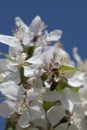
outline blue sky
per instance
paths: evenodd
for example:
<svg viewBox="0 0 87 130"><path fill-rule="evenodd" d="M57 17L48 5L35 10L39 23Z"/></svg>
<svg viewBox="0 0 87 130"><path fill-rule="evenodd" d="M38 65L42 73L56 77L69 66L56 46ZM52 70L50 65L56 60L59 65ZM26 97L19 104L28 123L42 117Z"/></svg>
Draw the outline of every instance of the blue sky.
<svg viewBox="0 0 87 130"><path fill-rule="evenodd" d="M79 54L81 55L83 59L87 57L87 17L87 4L86 0L13 0L0 0L0 34L12 35L12 30L15 29L15 23L14 18L17 16L21 17L24 21L25 23L29 25L32 19L37 15L41 16L41 17L45 22L47 26L48 24L48 29L49 31L59 28L57 29L61 29L63 31L63 35L61 39L62 44L63 43L65 50L69 52L69 53L72 58L72 48L75 46L77 46L79 50ZM7 47L1 44L0 45L0 51L7 52ZM3 120L0 120L0 130L2 130L5 128L2 128Z"/></svg>

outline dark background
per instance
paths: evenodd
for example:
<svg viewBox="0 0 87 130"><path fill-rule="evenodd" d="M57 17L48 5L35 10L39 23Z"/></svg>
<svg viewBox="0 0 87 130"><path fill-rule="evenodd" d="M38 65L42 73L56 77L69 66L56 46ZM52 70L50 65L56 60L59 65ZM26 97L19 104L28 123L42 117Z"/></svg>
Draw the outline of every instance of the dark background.
<svg viewBox="0 0 87 130"><path fill-rule="evenodd" d="M87 56L87 4L86 0L0 0L0 34L11 35L12 35L12 30L16 29L15 28L15 23L14 18L17 16L21 17L24 21L25 23L29 25L32 19L37 15L41 16L42 20L44 20L46 24L47 26L48 24L48 31L50 31L59 28L57 29L61 29L63 31L63 35L61 39L61 41L63 44L66 51L68 51L72 59L73 58L72 53L72 51L73 47L77 46L79 50L79 54L81 55L82 59L85 59ZM0 51L7 53L8 51L8 50L7 46L0 44ZM2 130L4 129L4 125L5 120L1 118L0 121L0 130Z"/></svg>

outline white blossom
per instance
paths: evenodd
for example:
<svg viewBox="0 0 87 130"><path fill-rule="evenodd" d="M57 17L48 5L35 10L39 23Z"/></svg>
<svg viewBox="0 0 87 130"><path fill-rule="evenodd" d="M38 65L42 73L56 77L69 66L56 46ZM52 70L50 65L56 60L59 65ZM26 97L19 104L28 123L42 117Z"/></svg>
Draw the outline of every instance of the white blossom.
<svg viewBox="0 0 87 130"><path fill-rule="evenodd" d="M15 125L15 130L73 130L87 130L87 60L83 61L79 55L76 46L73 50L73 55L77 63L73 62L67 51L66 52L61 43L60 39L62 35L62 31L60 29L56 29L50 32L47 31L46 28L47 27L42 19L38 15L31 21L30 25L26 25L26 23L19 17L15 18L16 29L13 34L13 36L4 35L0 34L0 43L4 44L9 46L8 50L8 54L1 53L0 51L0 55L4 56L4 58L0 59L0 93L2 94L0 97L1 101L4 97L4 100L0 104L0 115L9 119L12 123L9 124L9 129Z"/></svg>
<svg viewBox="0 0 87 130"><path fill-rule="evenodd" d="M41 108L40 104L35 101L37 97L37 95L39 95L37 91L36 93L34 89L33 91L33 88L29 90L28 90L27 95L25 95L25 91L24 91L22 87L22 89L12 81L7 82L3 83L0 86L0 90L2 93L3 94L9 99L5 101L1 104L0 105L0 115L7 117L11 117L9 116L15 112L21 115L19 119L18 123L20 127L24 128L29 126L29 122L33 120L34 119L39 118L43 118L44 116L44 112L45 111L41 110Z"/></svg>

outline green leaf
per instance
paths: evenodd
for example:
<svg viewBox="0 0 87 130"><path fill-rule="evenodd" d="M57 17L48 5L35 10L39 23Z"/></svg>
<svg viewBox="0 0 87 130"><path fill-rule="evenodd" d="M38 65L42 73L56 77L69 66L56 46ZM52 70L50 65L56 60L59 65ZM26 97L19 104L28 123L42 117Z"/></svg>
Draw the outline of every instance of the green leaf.
<svg viewBox="0 0 87 130"><path fill-rule="evenodd" d="M60 104L60 102L59 101L53 102L48 102L44 101L43 106L43 107L45 110L45 111L49 110L52 106L54 106L58 104Z"/></svg>
<svg viewBox="0 0 87 130"><path fill-rule="evenodd" d="M64 66L64 65L60 67L60 71L62 71L62 73L63 73L65 77L69 78L73 76L74 73L78 71L78 69L73 67L68 66Z"/></svg>
<svg viewBox="0 0 87 130"><path fill-rule="evenodd" d="M71 86L70 88L72 91L79 92L77 91L81 88L79 87L77 87L73 86L75 87Z"/></svg>
<svg viewBox="0 0 87 130"><path fill-rule="evenodd" d="M67 85L69 84L65 81L66 80L62 78L58 83L57 88L56 86L56 91L59 92L61 92L64 88L69 87L70 89L70 85Z"/></svg>
<svg viewBox="0 0 87 130"><path fill-rule="evenodd" d="M62 78L58 83L57 88L56 86L56 91L59 92L61 92L64 88L68 87L69 88L73 91L78 92L78 89L79 91L80 87L71 86Z"/></svg>
<svg viewBox="0 0 87 130"><path fill-rule="evenodd" d="M21 116L16 113L13 114L9 117L11 118L8 118L6 123L5 130L16 130L16 126L20 117Z"/></svg>

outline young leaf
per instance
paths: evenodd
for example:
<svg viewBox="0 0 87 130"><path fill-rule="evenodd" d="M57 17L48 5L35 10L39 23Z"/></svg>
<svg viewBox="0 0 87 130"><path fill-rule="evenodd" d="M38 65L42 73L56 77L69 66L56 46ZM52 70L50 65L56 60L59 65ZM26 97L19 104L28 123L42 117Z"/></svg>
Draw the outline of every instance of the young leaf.
<svg viewBox="0 0 87 130"><path fill-rule="evenodd" d="M44 101L43 106L43 107L45 110L46 112L48 110L53 106L57 104L61 104L60 103L59 101L53 102L48 102Z"/></svg>
<svg viewBox="0 0 87 130"><path fill-rule="evenodd" d="M69 87L70 89L70 87L64 79L61 79L58 83L57 88L56 86L56 91L59 92L61 92L64 88Z"/></svg>
<svg viewBox="0 0 87 130"><path fill-rule="evenodd" d="M65 77L69 78L73 76L74 73L78 71L78 69L73 67L68 66L64 66L64 65L60 67L60 71L62 71L62 73L63 73Z"/></svg>

